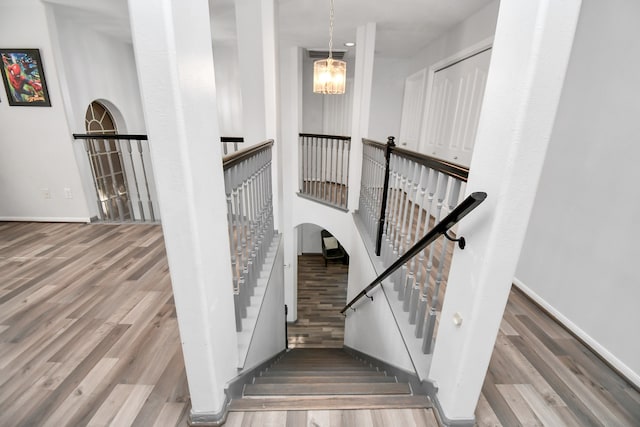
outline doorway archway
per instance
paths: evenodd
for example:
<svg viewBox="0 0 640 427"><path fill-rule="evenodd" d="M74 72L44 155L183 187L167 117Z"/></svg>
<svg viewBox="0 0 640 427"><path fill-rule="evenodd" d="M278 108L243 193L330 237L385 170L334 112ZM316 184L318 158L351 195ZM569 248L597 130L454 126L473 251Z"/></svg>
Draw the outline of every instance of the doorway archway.
<svg viewBox="0 0 640 427"><path fill-rule="evenodd" d="M288 324L287 339L290 348L342 348L344 344L344 330L345 320L340 311L346 303L348 280L348 255L343 259L332 259L327 262L322 252L322 228L314 224L306 223L297 226L299 239L298 244L297 269L297 320L293 323Z"/></svg>
<svg viewBox="0 0 640 427"><path fill-rule="evenodd" d="M89 155L91 169L98 199L99 217L103 219L114 219L127 220L131 219L131 210L126 175L123 166L122 152L118 140L103 138L87 140L87 151ZM118 133L114 116L104 104L94 100L88 107L85 114L85 127L87 134L93 134L102 136L109 135L114 135Z"/></svg>

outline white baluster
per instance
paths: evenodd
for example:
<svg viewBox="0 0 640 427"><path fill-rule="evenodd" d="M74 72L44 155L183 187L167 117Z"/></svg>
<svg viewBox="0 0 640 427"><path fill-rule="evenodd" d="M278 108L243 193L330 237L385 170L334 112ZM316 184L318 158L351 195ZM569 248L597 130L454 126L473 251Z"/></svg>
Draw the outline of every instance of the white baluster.
<svg viewBox="0 0 640 427"><path fill-rule="evenodd" d="M425 321L426 325L425 328L426 332L424 336L422 349L425 354L429 354L431 352L436 321L436 317L438 308L440 288L443 281L445 260L447 249L450 245L450 241L443 238L441 241L441 250L436 278L431 303L429 307L429 313ZM460 197L460 191L461 181L455 179L451 179L451 186L448 201L448 208L450 213L455 208Z"/></svg>
<svg viewBox="0 0 640 427"><path fill-rule="evenodd" d="M400 256L404 254L408 248L406 244L407 237L410 233L408 225L412 216L409 210L411 205L410 200L411 193L413 186L413 172L415 168L415 162L408 159L403 159L403 176L405 177L403 181L403 192L404 196L403 213L401 221L401 232L399 238L398 249L398 255ZM398 296L399 300L403 300L406 283L407 268L406 263L395 273L396 280L398 284Z"/></svg>
<svg viewBox="0 0 640 427"><path fill-rule="evenodd" d="M410 203L409 220L406 236L404 253L412 246L412 242L416 242L418 238L419 230L416 222L415 231L414 228L414 218L416 214L416 210L418 194L418 189L420 182L421 170L421 166L412 160L411 162L413 166L410 191L408 198ZM414 280L413 271L411 268L413 258L403 265L403 279L404 289L402 294L403 300L403 310L408 312L410 307L411 291L414 285Z"/></svg>
<svg viewBox="0 0 640 427"><path fill-rule="evenodd" d="M421 173L419 186L420 188L420 195L416 194L416 204L418 208L418 218L416 224L416 231L413 244L415 245L419 239L427 233L429 218L423 214L428 206L425 206L427 190L427 186L429 181L429 175L432 170L424 166L421 166ZM424 259L424 251L420 251L419 255L412 258L410 269L410 275L412 279L412 284L409 307L409 320L410 324L415 324L416 314L418 302L420 295L420 288L421 270L422 262L420 258ZM426 224L422 223L426 220Z"/></svg>
<svg viewBox="0 0 640 427"><path fill-rule="evenodd" d="M397 167L398 157L395 155L391 155L389 162L389 175L388 198L386 220L384 237L385 239L385 243L383 253L383 258L384 266L387 267L393 263L393 240L395 232L396 219L398 203L397 204L398 194L398 183L399 177Z"/></svg>
<svg viewBox="0 0 640 427"><path fill-rule="evenodd" d="M436 196L437 204L434 219L434 225L439 223L443 206L449 179L449 176L442 173L438 173L438 186ZM436 249L434 240L429 246L429 253L425 277L425 283L423 293L426 298L425 303L428 307L428 291L431 284L434 254ZM423 323L422 331L426 325L426 306L424 312L420 311L420 315L425 317L418 317L416 321L419 327ZM433 300L433 292L431 297Z"/></svg>
<svg viewBox="0 0 640 427"><path fill-rule="evenodd" d="M429 273L426 269L425 260L428 252L432 246L427 246L419 255L418 277L417 280L421 287L420 297L418 303L416 318L416 337L421 339L423 332L424 324L423 320L425 316L428 296L429 278ZM427 188L427 208L425 214L425 230L430 230L430 226L432 215L434 211L434 200L437 190L440 173L434 170L430 170L429 180Z"/></svg>

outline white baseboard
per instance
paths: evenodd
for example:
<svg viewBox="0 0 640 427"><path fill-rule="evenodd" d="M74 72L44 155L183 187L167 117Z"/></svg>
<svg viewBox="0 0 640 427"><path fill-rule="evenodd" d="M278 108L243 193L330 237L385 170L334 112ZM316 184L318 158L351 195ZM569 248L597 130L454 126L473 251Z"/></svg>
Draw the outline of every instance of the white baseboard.
<svg viewBox="0 0 640 427"><path fill-rule="evenodd" d="M632 370L598 342L570 320L533 291L517 278L513 278L514 285L547 311L561 323L566 328L578 337L585 343L603 359L622 374L629 381L633 383L636 387L640 387L640 375Z"/></svg>
<svg viewBox="0 0 640 427"><path fill-rule="evenodd" d="M0 221L9 222L58 222L81 223L90 223L90 217L0 217Z"/></svg>

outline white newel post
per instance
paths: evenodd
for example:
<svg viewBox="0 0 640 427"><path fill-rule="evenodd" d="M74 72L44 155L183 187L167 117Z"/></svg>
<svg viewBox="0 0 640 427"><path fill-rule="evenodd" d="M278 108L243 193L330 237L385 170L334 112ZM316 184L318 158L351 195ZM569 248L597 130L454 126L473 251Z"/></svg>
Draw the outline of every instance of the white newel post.
<svg viewBox="0 0 640 427"><path fill-rule="evenodd" d="M467 238L467 248L454 254L429 377L435 382L438 389L435 401L446 421L464 424L472 420L510 289L525 234L558 104L577 22L581 1L536 0L532 1L502 0L500 8L491 63L466 193L485 190L489 195L482 205L460 223L459 234ZM452 320L459 313L463 323L457 327Z"/></svg>
<svg viewBox="0 0 640 427"><path fill-rule="evenodd" d="M216 109L216 99L208 0L193 0L177 2L167 0L151 3L143 0L129 0L129 6L134 48L161 214L192 407L191 417L214 417L222 410L224 403L224 385L236 375L237 352L227 218Z"/></svg>

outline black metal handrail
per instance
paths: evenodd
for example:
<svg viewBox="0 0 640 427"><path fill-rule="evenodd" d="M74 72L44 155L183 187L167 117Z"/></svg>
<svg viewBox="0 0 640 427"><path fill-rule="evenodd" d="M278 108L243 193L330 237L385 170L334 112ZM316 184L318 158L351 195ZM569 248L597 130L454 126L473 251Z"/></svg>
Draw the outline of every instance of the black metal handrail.
<svg viewBox="0 0 640 427"><path fill-rule="evenodd" d="M74 139L101 139L124 140L146 140L148 139L147 135L139 134L114 134L104 133L82 134L78 134L74 133L72 135Z"/></svg>
<svg viewBox="0 0 640 427"><path fill-rule="evenodd" d="M274 144L274 140L269 140L243 150L238 151L227 156L223 158L223 170L226 170L231 167L241 162L247 158L270 147Z"/></svg>
<svg viewBox="0 0 640 427"><path fill-rule="evenodd" d="M348 136L330 135L323 134L303 133L299 133L299 137L305 137L320 138L327 139L342 140L346 140L350 141L352 137Z"/></svg>
<svg viewBox="0 0 640 427"><path fill-rule="evenodd" d="M486 199L487 194L483 192L474 192L459 204L453 211L437 224L422 238L413 246L409 249L346 305L340 312L344 313L363 297L369 297L368 293L413 257L418 254L427 246L441 236L446 235L447 231L473 210Z"/></svg>
<svg viewBox="0 0 640 427"><path fill-rule="evenodd" d="M244 138L242 137L229 137L221 136L220 139L222 143L242 143L244 142Z"/></svg>
<svg viewBox="0 0 640 427"><path fill-rule="evenodd" d="M226 156L229 154L229 144L232 144L233 150L232 152L236 152L240 150L238 144L244 143L244 138L242 137L235 137L221 136L220 139L223 149L223 155Z"/></svg>

